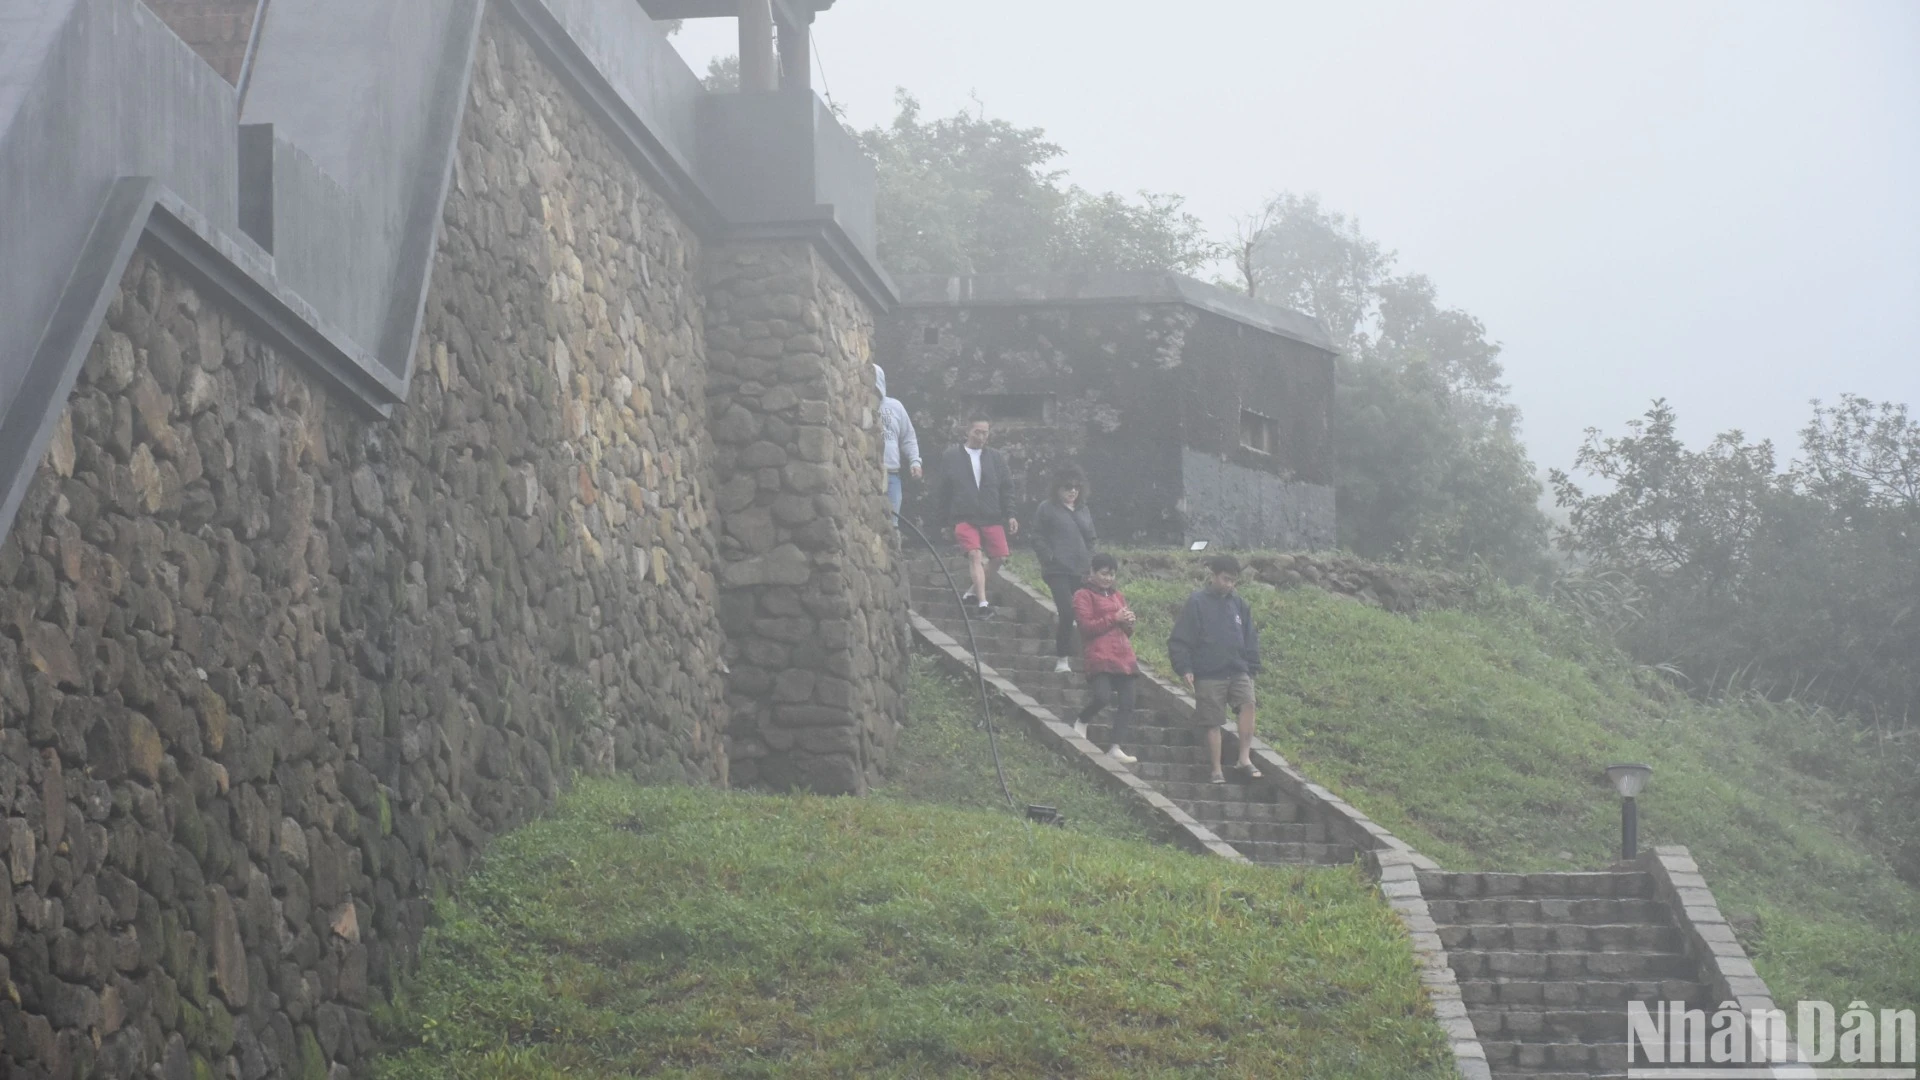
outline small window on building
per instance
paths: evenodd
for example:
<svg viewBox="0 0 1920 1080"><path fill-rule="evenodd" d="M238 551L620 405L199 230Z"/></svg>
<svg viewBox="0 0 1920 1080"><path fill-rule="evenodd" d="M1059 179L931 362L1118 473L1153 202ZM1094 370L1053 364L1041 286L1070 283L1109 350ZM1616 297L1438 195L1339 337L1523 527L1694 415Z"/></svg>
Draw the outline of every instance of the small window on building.
<svg viewBox="0 0 1920 1080"><path fill-rule="evenodd" d="M1277 452L1278 444L1277 422L1272 418L1250 410L1242 410L1240 422L1240 442L1246 448L1264 454L1273 454Z"/></svg>
<svg viewBox="0 0 1920 1080"><path fill-rule="evenodd" d="M924 329L923 336L924 345L939 345L941 338L941 333L939 327L935 326L929 326Z"/></svg>
<svg viewBox="0 0 1920 1080"><path fill-rule="evenodd" d="M1052 394L994 394L976 396L972 407L994 420L1046 421L1051 414Z"/></svg>

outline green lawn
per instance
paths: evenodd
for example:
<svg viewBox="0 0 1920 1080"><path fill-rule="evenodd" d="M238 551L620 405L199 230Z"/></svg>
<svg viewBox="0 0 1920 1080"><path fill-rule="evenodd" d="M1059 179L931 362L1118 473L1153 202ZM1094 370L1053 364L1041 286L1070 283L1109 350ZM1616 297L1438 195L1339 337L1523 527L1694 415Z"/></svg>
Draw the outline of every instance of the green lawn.
<svg viewBox="0 0 1920 1080"><path fill-rule="evenodd" d="M943 673L930 656L915 656L910 691L910 721L901 734L879 796L1023 816L1027 803L1055 806L1065 814L1067 830L1119 839L1152 840L1158 836L1124 796L1097 783L1093 777L1040 744L996 702L994 712L1001 758L1016 805L1009 810L996 777L986 731L978 726L980 704L975 682Z"/></svg>
<svg viewBox="0 0 1920 1080"><path fill-rule="evenodd" d="M393 1048L373 1072L383 1080L659 1076L741 1077L1122 1076L1402 1078L1447 1076L1451 1056L1425 1009L1406 941L1385 905L1354 870L1282 871L1200 858L1163 847L1026 824L1005 813L962 810L895 799L777 797L597 781L581 783L554 814L497 840L456 899L442 904L417 977L381 1021Z"/></svg>
<svg viewBox="0 0 1920 1080"><path fill-rule="evenodd" d="M1598 868L1616 853L1619 804L1601 771L1611 761L1644 760L1657 770L1642 803L1642 844L1683 843L1691 848L1779 998L1868 999L1875 1006L1920 1006L1920 893L1900 881L1869 835L1871 792L1886 790L1883 760L1845 723L1804 710L1752 701L1707 706L1676 692L1528 597L1494 589L1467 610L1428 610L1410 619L1311 588L1280 590L1258 584L1243 587L1262 631L1268 665L1260 680L1260 733L1309 774L1451 869ZM1187 569L1123 576L1121 586L1142 618L1135 642L1145 663L1167 673L1165 641L1179 605L1204 575L1193 556Z"/></svg>

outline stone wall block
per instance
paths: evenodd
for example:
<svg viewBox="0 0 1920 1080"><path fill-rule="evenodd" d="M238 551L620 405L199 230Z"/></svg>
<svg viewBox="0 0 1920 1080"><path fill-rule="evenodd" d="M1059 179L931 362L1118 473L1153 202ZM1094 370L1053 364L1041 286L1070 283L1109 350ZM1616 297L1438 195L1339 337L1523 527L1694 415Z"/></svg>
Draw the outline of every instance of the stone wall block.
<svg viewBox="0 0 1920 1080"><path fill-rule="evenodd" d="M813 573L805 551L771 542L772 509L753 506L761 476L717 471L720 428L736 457L763 440L758 408L708 400L704 250L506 21L494 16L483 33L481 78L467 114L410 397L389 420L367 419L167 265L136 253L0 559L0 701L11 717L0 729L0 979L23 990L0 1063L26 1076L62 1072L60 1053L84 1045L96 1075L193 1075L359 1075L372 1042L367 1011L409 964L436 890L459 876L489 836L543 809L569 766L723 783L728 774L718 504L766 561L749 572L743 626L756 618L755 588L799 588ZM754 724L772 724L771 692L789 647L766 640L773 665L743 665L741 709ZM769 379L773 364L744 354L780 344L765 332L736 355L741 379ZM759 446L774 484L798 449ZM531 117L553 134L550 141L512 135ZM805 617L792 595L764 617Z"/></svg>

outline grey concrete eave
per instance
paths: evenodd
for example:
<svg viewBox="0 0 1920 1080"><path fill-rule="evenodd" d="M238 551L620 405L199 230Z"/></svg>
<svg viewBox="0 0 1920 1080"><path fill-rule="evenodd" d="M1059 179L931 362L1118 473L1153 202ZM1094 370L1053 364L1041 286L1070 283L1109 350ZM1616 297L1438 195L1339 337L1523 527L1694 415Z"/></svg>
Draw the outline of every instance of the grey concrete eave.
<svg viewBox="0 0 1920 1080"><path fill-rule="evenodd" d="M7 533L42 460L107 309L136 248L144 244L200 286L227 299L272 344L308 364L348 399L383 417L404 397L405 383L366 356L351 339L329 328L322 317L274 279L269 262L250 243L221 234L178 196L150 177L127 177L114 183L99 209L76 264L14 397L0 414L0 537Z"/></svg>
<svg viewBox="0 0 1920 1080"><path fill-rule="evenodd" d="M639 4L611 4L603 0L500 0L500 7L532 43L540 56L653 188L702 236L716 241L807 242L816 245L836 271L866 301L884 313L898 303L899 291L872 251L871 229L851 220L832 190L819 190L817 173L823 155L844 147L820 149L810 140L805 148L812 157L785 161L809 197L801 204L786 204L769 214L767 204L724 199L720 194L738 187L736 172L747 167L734 156L718 152L695 120L699 110L716 104ZM871 210L870 198L854 210Z"/></svg>
<svg viewBox="0 0 1920 1080"><path fill-rule="evenodd" d="M988 274L963 276L909 275L898 278L902 308L1023 306L1027 307L1117 304L1179 304L1207 311L1253 329L1296 341L1337 356L1337 348L1317 319L1299 312L1264 303L1178 273L1146 271L1079 274Z"/></svg>
<svg viewBox="0 0 1920 1080"><path fill-rule="evenodd" d="M135 246L145 242L366 410L383 416L406 396L471 80L486 0L412 0L402 9L382 0L276 0L266 21L243 124L236 92L138 0L0 0L0 252L0 471L0 536L10 527ZM709 193L715 177L701 174L697 114L704 89L639 6L628 0L502 0L502 6L695 230L710 238L810 242L863 298L884 312L898 293L872 252L871 180L844 130L812 131L814 152L791 191L807 195L742 217L723 210ZM312 41L309 54L287 42Z"/></svg>

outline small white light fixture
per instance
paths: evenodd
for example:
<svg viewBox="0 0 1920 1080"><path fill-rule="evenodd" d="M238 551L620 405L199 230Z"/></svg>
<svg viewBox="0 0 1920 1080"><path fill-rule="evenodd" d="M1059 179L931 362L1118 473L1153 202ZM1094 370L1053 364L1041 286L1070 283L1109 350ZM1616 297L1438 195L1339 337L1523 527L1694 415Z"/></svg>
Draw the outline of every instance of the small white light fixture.
<svg viewBox="0 0 1920 1080"><path fill-rule="evenodd" d="M1617 764L1606 767L1606 774L1620 795L1626 798L1634 798L1643 790L1652 774L1652 767L1642 764Z"/></svg>
<svg viewBox="0 0 1920 1080"><path fill-rule="evenodd" d="M1607 766L1605 771L1608 778L1622 797L1622 861L1631 861L1637 857L1637 796L1643 791L1653 772L1650 766L1644 764L1627 763Z"/></svg>
<svg viewBox="0 0 1920 1080"><path fill-rule="evenodd" d="M1190 551L1195 552L1205 551L1209 545L1209 541L1203 540L1191 542Z"/></svg>

